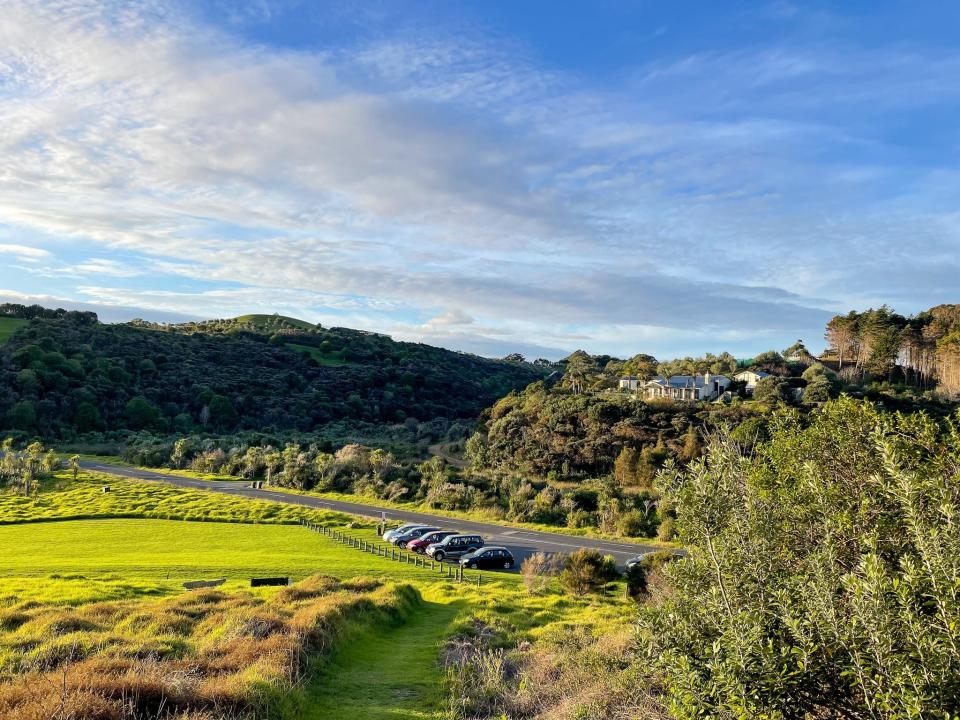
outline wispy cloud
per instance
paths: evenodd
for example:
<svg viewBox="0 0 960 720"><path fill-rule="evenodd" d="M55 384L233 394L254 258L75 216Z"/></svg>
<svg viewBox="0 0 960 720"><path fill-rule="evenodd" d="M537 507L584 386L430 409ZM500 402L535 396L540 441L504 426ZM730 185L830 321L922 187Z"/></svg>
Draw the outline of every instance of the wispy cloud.
<svg viewBox="0 0 960 720"><path fill-rule="evenodd" d="M47 258L51 256L49 251L36 247L21 245L0 243L0 255L9 255L14 257L23 262L32 262Z"/></svg>

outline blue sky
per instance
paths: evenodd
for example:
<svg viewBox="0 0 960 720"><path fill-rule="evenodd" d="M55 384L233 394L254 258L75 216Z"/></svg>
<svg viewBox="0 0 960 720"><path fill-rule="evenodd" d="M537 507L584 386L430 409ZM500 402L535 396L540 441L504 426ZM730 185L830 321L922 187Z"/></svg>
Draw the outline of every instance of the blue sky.
<svg viewBox="0 0 960 720"><path fill-rule="evenodd" d="M483 354L560 357L579 347L623 356L645 351L662 358L727 350L743 357L802 338L819 351L825 322L833 313L887 303L905 313L960 299L960 125L960 5L950 2L418 2L317 2L282 0L188 2L11 0L0 19L0 300L95 309L105 320L219 317L252 312L278 312Z"/></svg>

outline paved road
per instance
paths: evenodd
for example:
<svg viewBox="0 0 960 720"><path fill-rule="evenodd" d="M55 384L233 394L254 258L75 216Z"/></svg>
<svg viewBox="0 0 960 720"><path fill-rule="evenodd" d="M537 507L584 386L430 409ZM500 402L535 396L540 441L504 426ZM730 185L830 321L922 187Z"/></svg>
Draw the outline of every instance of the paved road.
<svg viewBox="0 0 960 720"><path fill-rule="evenodd" d="M265 489L260 490L252 489L249 482L205 481L165 473L90 461L81 461L82 468L139 480L162 482L186 488L203 489L221 493L341 512L376 519L385 514L389 521L421 522L483 535L488 545L502 545L510 547L518 561L535 552L562 553L584 548L592 548L614 556L621 565L628 559L644 552L659 549L653 546L609 541L508 527L484 522L470 521L413 511L377 507L373 505L336 500L332 500Z"/></svg>

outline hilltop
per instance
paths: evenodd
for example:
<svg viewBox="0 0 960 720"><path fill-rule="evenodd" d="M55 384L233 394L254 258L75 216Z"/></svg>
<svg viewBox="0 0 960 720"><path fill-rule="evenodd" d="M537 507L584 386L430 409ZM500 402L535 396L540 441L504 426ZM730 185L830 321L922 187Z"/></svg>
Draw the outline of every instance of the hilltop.
<svg viewBox="0 0 960 720"><path fill-rule="evenodd" d="M329 423L345 422L387 425L417 421L471 419L503 395L542 377L543 371L531 364L483 358L417 343L397 342L387 336L344 328L326 328L289 317L262 315L171 325L134 321L122 324L103 324L94 314L3 305L1 316L26 320L0 348L0 427L55 438L70 438L83 433L149 430L158 433L209 431L315 432Z"/></svg>

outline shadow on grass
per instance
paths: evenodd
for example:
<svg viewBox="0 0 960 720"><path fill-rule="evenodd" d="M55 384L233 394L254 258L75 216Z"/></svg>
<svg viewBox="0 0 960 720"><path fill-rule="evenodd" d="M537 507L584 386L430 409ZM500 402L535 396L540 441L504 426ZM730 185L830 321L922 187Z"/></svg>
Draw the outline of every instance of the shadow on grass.
<svg viewBox="0 0 960 720"><path fill-rule="evenodd" d="M389 627L367 625L339 643L339 649L317 667L307 690L308 712L302 717L317 720L337 717L352 720L382 720L441 719L444 705L443 688L443 674L439 661L442 642L449 635L454 621L463 606L460 602L435 603L423 601L402 623Z"/></svg>

